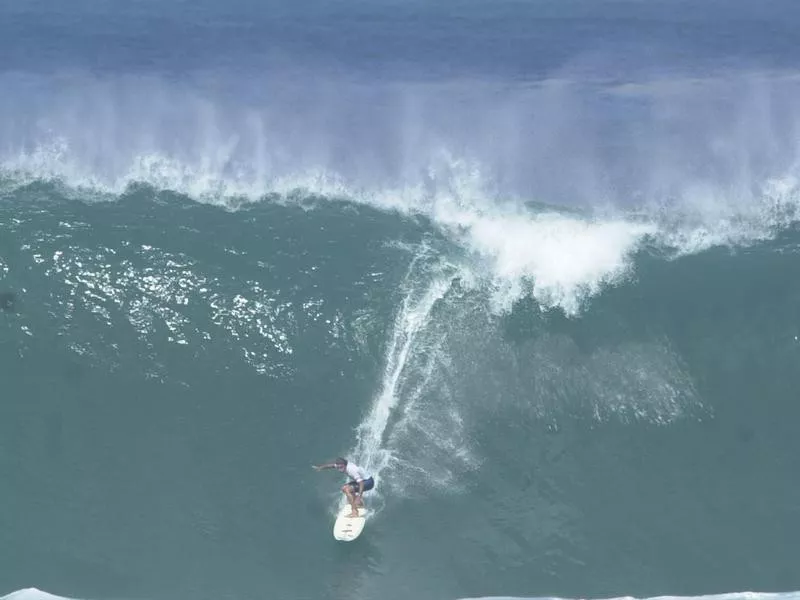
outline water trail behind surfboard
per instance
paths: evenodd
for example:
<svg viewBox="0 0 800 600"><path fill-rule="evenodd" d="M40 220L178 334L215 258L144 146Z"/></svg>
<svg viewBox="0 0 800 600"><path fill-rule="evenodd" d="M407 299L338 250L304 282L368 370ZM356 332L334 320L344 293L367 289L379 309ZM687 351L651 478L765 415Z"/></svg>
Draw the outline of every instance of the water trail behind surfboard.
<svg viewBox="0 0 800 600"><path fill-rule="evenodd" d="M431 312L437 302L445 295L452 285L454 278L453 272L434 274L432 280L428 274L419 272L417 258L411 264L406 280L407 292L395 320L387 350L380 390L374 399L371 408L357 429L357 443L351 454L353 460L367 469L376 480L376 495L380 494L380 475L395 459L385 445L387 430L391 415L401 401L400 390L407 368L424 341L420 339L420 334L429 322Z"/></svg>

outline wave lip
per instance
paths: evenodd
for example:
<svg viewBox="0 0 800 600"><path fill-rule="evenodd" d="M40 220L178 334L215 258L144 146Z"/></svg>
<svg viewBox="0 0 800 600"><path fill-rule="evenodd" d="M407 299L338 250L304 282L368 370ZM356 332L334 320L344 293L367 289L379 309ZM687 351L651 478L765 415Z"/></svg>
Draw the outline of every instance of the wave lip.
<svg viewBox="0 0 800 600"><path fill-rule="evenodd" d="M425 218L470 256L465 265L493 288L494 309L503 313L520 297L533 296L543 308L558 308L573 316L605 286L618 283L632 272L633 256L647 240L672 256L697 253L716 245L747 245L770 237L800 220L800 150L796 137L800 121L795 100L800 82L796 72L736 72L693 78L653 75L625 81L587 81L566 69L546 80L522 83L475 79L431 83L393 80L369 83L322 73L313 85L292 71L271 71L266 80L201 76L181 84L156 75L50 77L30 74L0 74L0 86L9 90L0 107L0 195L36 181L57 181L61 195L83 199L112 199L142 184L233 209L251 202L346 201ZM531 199L586 209L581 216L558 208L529 208ZM598 218L604 204L612 212Z"/></svg>

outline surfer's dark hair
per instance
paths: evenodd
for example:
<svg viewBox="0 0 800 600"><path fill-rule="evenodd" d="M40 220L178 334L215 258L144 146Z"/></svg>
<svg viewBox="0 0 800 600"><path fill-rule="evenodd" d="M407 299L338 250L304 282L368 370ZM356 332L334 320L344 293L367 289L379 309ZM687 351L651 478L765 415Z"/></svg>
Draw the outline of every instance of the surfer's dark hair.
<svg viewBox="0 0 800 600"><path fill-rule="evenodd" d="M337 457L334 462L337 466L342 465L340 466L345 466L349 463L348 462L347 460L341 457Z"/></svg>

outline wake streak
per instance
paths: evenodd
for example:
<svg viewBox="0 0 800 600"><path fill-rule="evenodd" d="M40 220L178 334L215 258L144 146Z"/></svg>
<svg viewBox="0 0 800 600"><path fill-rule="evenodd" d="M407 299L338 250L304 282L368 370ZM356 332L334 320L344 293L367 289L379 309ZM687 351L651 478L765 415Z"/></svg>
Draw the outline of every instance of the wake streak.
<svg viewBox="0 0 800 600"><path fill-rule="evenodd" d="M439 276L421 289L412 276L415 270L416 258L410 268L408 278L409 288L394 324L391 340L387 350L386 366L383 373L381 390L375 399L368 414L357 428L357 439L356 446L352 454L355 461L362 465L376 478L376 487L380 478L380 473L390 466L394 459L392 453L384 444L390 417L400 401L402 400L400 390L405 378L408 365L420 349L419 336L429 322L429 317L434 306L445 295L452 285L452 278Z"/></svg>

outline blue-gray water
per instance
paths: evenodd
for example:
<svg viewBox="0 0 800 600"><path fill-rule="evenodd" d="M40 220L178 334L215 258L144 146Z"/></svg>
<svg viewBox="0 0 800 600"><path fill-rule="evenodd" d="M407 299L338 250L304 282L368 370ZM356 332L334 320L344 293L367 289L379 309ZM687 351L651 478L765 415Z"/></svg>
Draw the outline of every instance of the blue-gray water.
<svg viewBox="0 0 800 600"><path fill-rule="evenodd" d="M751 590L794 600L800 587L799 372L800 368L800 113L799 6L794 2L387 2L131 2L0 2L0 540L0 593L12 598L165 599L179 598L444 599L494 596L580 598L717 595L738 600ZM346 455L375 473L378 489L367 498L373 514L361 539L342 545L331 534L340 477L309 466Z"/></svg>

